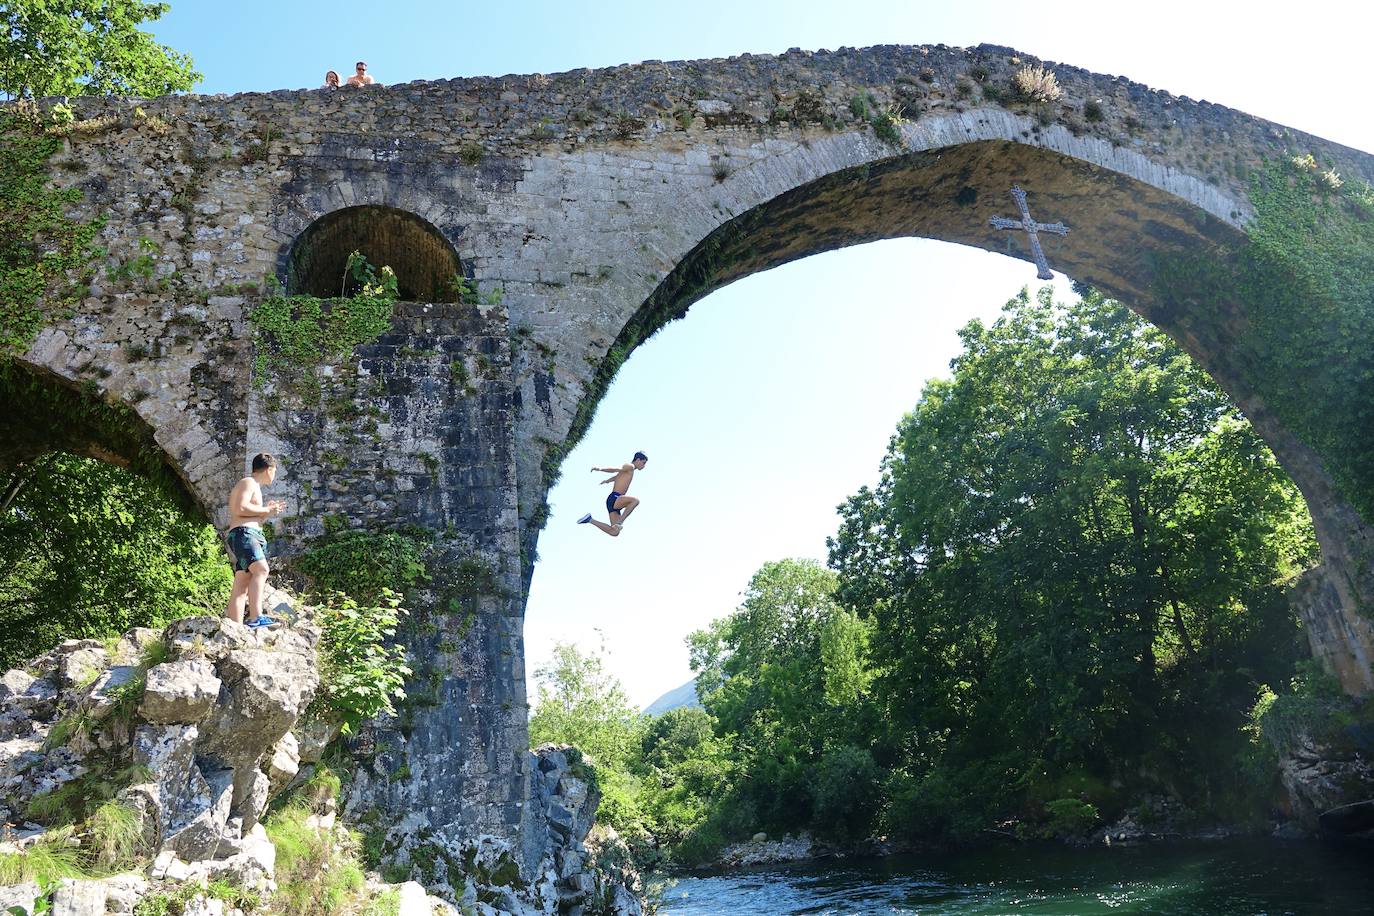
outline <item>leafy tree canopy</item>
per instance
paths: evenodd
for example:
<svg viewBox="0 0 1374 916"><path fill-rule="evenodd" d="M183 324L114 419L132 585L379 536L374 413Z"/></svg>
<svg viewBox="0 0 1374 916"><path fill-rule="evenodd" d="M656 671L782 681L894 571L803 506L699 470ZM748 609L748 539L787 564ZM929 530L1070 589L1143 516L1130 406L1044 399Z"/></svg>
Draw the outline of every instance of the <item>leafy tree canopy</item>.
<svg viewBox="0 0 1374 916"><path fill-rule="evenodd" d="M157 43L152 35L137 27L146 21L155 21L170 9L169 4L140 2L136 0L11 0L0 7L0 91L11 98L28 99L50 96L109 95L156 96L189 89L202 79L189 56Z"/></svg>
<svg viewBox="0 0 1374 916"><path fill-rule="evenodd" d="M993 325L968 324L952 379L932 381L893 439L877 489L863 489L842 508L842 528L831 544L831 562L840 575L839 599L873 621L878 694L891 724L877 743L885 764L918 780L909 793L917 826L932 827L931 798L951 809L982 804L970 822L980 827L1019 804L1093 795L1082 786L1154 784L1155 790L1223 796L1228 774L1214 762L1229 758L1258 682L1289 670L1296 653L1296 622L1281 596L1282 584L1316 560L1309 519L1296 490L1249 426L1211 381L1168 338L1119 305L1092 294L1069 306L1054 305L1048 288L1033 299L1024 290Z"/></svg>
<svg viewBox="0 0 1374 916"><path fill-rule="evenodd" d="M134 626L154 626L191 613L222 614L232 576L217 535L209 525L192 521L166 494L135 474L99 461L54 452L0 475L0 628L0 671L46 650L64 638L109 636Z"/></svg>

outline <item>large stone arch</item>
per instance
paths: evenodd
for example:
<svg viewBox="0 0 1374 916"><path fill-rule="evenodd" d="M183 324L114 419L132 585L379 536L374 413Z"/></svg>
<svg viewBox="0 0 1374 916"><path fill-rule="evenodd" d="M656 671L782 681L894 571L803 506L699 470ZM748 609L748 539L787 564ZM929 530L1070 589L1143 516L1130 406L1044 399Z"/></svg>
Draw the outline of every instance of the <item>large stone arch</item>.
<svg viewBox="0 0 1374 916"><path fill-rule="evenodd" d="M107 385L73 376L61 358L67 351L56 338L43 336L50 346L32 355L45 355L45 360L19 359L0 366L0 469L21 465L48 453L61 452L96 459L136 473L166 493L190 517L214 523L222 512L223 496L218 487L237 469L213 450L214 437L192 416L152 396L148 382L131 373L125 379L109 367L100 368Z"/></svg>
<svg viewBox="0 0 1374 916"><path fill-rule="evenodd" d="M1031 259L1026 239L989 227L990 214L1015 215L1015 205L1006 193L1014 183L1030 189L1033 215L1043 221L1065 220L1073 228L1067 238L1048 237L1043 241L1057 269L1118 299L1169 334L1213 376L1247 414L1306 497L1326 561L1300 587L1298 604L1313 653L1354 693L1374 689L1374 627L1359 609L1374 577L1363 557L1374 530L1338 493L1318 454L1283 424L1250 384L1239 345L1245 305L1236 301L1204 323L1159 301L1154 266L1162 259L1190 256L1226 261L1248 244L1244 226L1254 213L1248 199L1117 145L1003 111L977 110L902 125L900 142L883 143L864 131L834 136L778 150L720 145L709 155L714 184L667 190L683 223L710 228L698 237L668 231L640 237L640 250L670 265L656 284L638 284L645 297L634 307L617 312L581 360L592 367L581 398L560 416L537 372L535 398L546 407L541 420L568 431L554 453L564 453L581 437L618 368L638 345L704 295L742 277L812 254L884 238L922 236ZM556 464L545 458L541 471L546 482ZM719 218L692 220L709 209ZM730 172L721 161L744 163Z"/></svg>

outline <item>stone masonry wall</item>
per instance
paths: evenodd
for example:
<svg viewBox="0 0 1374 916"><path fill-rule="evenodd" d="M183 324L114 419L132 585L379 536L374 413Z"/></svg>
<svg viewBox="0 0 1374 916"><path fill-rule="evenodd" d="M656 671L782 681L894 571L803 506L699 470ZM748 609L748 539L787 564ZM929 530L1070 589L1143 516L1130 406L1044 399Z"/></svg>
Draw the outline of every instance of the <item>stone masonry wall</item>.
<svg viewBox="0 0 1374 916"><path fill-rule="evenodd" d="M349 92L300 91L132 100L77 99L78 121L53 163L54 182L83 189L82 216L108 215L101 239L111 254L78 313L45 329L23 362L84 392L133 405L208 516L222 523L221 501L251 452L275 450L287 464L277 489L291 504L275 545L284 554L323 529L418 524L439 532L453 565L476 555L494 568L501 593L483 597L472 619L427 621L410 636L413 653L435 685L434 704L420 710L390 752L403 754L409 775L377 791L386 806L427 805L456 828L519 834L527 792L521 614L548 491L565 453L586 428L613 372L638 343L714 287L797 257L877 238L920 235L1028 257L1022 240L988 227L988 217L1014 213L1006 189L1021 182L1039 219L1067 221L1071 235L1045 241L1051 264L1114 295L1170 331L1246 409L1311 501L1333 581L1350 581L1371 531L1334 493L1318 457L1266 413L1229 362L1237 317L1220 313L1209 327L1176 326L1151 303L1149 256L1180 250L1226 250L1251 215L1244 176L1268 157L1310 152L1349 178L1374 178L1374 158L1222 107L1153 91L1123 79L1052 64L1064 94L1054 103L1011 102L1007 87L1019 66L1038 61L1007 48L888 47L691 62L649 62L604 70L426 82ZM294 243L319 218L362 205L402 210L441 235L484 296L499 288L501 306L399 305L390 334L323 373L322 401L308 405L288 391L252 387L253 310L268 274L286 282ZM1342 659L1349 689L1367 689L1374 636L1347 594L1319 605L1341 625L1315 629L1350 639L1318 654ZM904 113L884 137L868 119L884 110Z"/></svg>

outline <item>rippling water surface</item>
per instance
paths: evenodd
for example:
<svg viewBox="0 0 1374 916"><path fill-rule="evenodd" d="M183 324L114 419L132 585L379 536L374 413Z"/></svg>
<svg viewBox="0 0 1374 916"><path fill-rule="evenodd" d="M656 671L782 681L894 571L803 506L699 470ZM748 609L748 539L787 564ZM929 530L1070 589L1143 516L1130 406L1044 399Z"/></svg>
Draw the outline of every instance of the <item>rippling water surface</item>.
<svg viewBox="0 0 1374 916"><path fill-rule="evenodd" d="M800 864L681 879L666 891L662 911L669 916L774 916L778 914L920 914L924 916L951 914L1073 914L1200 914L1206 916L1241 914L1374 914L1374 845L1358 846L1233 840L1127 848L1015 847L949 854L912 855L862 862Z"/></svg>

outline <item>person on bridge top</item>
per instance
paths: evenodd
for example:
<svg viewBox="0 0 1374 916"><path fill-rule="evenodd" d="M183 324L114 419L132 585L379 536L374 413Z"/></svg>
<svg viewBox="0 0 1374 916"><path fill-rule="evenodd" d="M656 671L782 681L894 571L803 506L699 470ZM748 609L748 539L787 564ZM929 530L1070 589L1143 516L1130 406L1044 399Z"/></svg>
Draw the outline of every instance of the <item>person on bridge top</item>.
<svg viewBox="0 0 1374 916"><path fill-rule="evenodd" d="M340 78L337 72L333 70L328 70L325 75L324 82L322 89L331 90L336 90L340 88Z"/></svg>
<svg viewBox="0 0 1374 916"><path fill-rule="evenodd" d="M347 85L351 87L359 87L376 84L374 78L367 73L367 63L364 61L358 61L355 65L355 74L347 80Z"/></svg>
<svg viewBox="0 0 1374 916"><path fill-rule="evenodd" d="M641 501L637 498L626 495L630 487L635 471L644 469L648 459L643 451L636 451L631 462L618 468L602 467L593 467L591 471L609 473L613 475L600 483L604 484L613 483L613 488L606 501L610 524L594 521L590 512L578 520L578 524L591 524L612 537L618 537L624 523Z"/></svg>
<svg viewBox="0 0 1374 916"><path fill-rule="evenodd" d="M228 543L233 561L234 576L231 595L225 614L232 621L243 623L246 603L249 614L247 625L253 628L274 625L277 621L261 613L262 598L269 570L262 520L283 511L286 505L278 499L263 504L261 488L272 483L276 475L277 461L270 453L260 453L252 459L252 475L243 478L233 487L228 499L229 530Z"/></svg>

